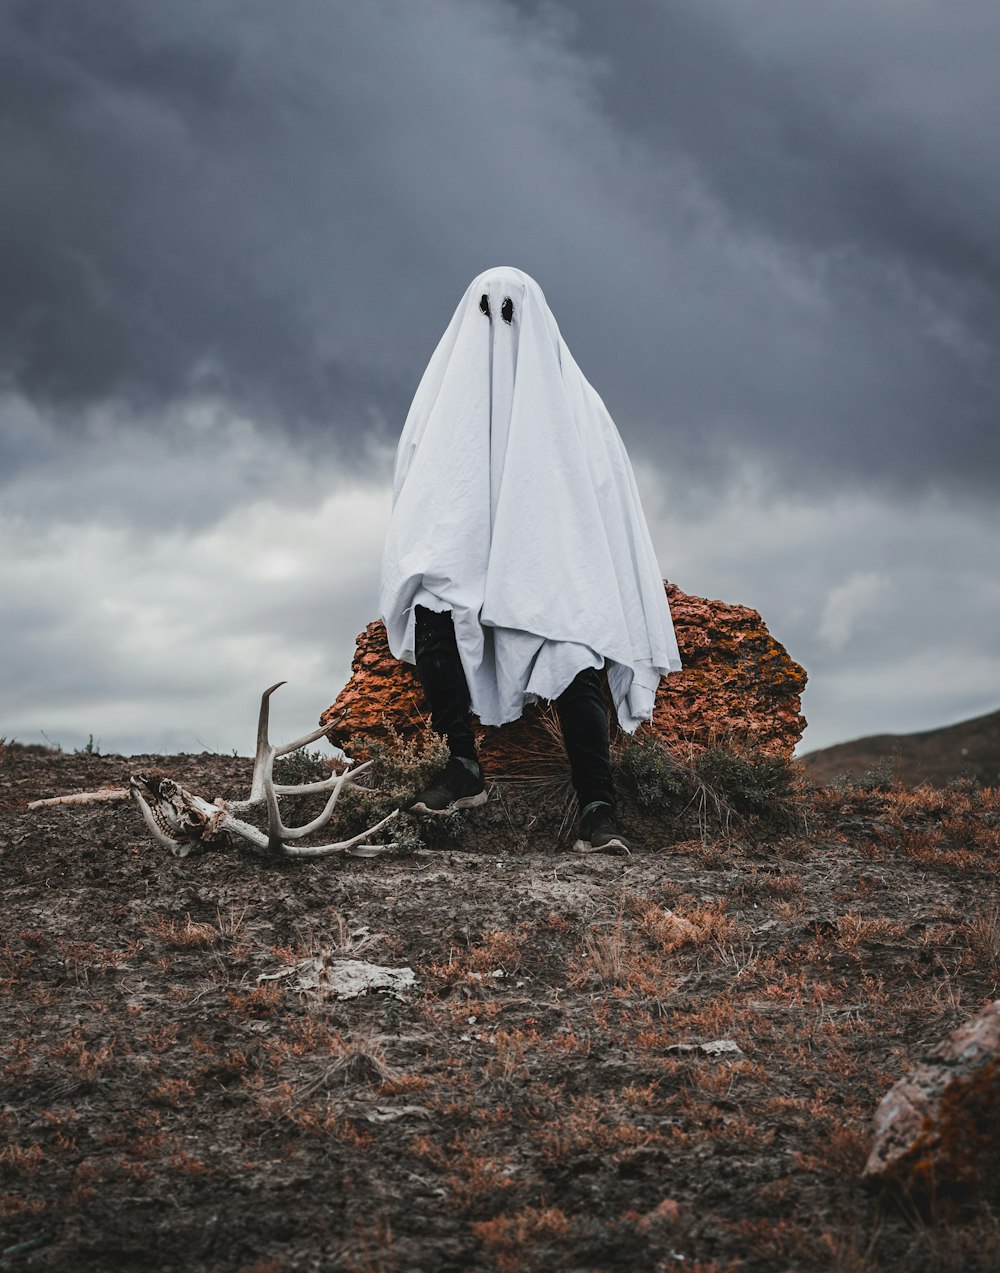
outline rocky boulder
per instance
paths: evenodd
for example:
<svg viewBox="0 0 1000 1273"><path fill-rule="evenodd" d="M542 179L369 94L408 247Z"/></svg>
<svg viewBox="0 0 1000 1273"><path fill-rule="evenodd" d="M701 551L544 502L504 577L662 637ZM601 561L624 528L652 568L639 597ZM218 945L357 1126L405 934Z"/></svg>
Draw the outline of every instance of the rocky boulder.
<svg viewBox="0 0 1000 1273"><path fill-rule="evenodd" d="M1000 1001L994 1001L932 1049L914 1069L886 1093L875 1112L873 1145L862 1177L869 1187L895 1187L923 1207L984 1192L997 1193L997 1169L1000 1165Z"/></svg>
<svg viewBox="0 0 1000 1273"><path fill-rule="evenodd" d="M721 740L733 739L772 754L790 756L806 724L798 709L807 676L768 631L759 614L750 608L688 595L672 584L665 584L684 668L661 681L650 729L683 756ZM382 622L373 622L359 636L349 682L321 718L336 743L358 735L385 740L393 730L405 737L422 728L429 714L413 667L398 663L389 652ZM548 767L561 767L565 758L553 709L533 706L519 720L498 728L482 727L477 731L483 764L492 776L537 773Z"/></svg>

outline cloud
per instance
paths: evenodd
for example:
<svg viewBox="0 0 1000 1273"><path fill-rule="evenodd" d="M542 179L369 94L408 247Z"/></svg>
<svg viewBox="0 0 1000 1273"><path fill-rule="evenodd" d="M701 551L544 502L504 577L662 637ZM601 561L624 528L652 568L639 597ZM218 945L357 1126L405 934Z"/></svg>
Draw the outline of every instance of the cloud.
<svg viewBox="0 0 1000 1273"><path fill-rule="evenodd" d="M302 2L294 22L265 3L159 4L110 2L98 12L6 5L3 33L14 73L3 83L9 128L4 158L14 194L4 219L7 285L0 308L0 348L9 382L28 398L65 410L122 397L132 409L210 392L286 428L324 425L348 443L379 406L399 412L468 278L522 243L504 227L536 223L541 257L561 222L564 260L590 242L609 211L591 164L608 163L614 140L592 118L579 65L542 30L517 21L504 5L438 0L422 7ZM573 198L577 215L569 226L557 211L563 197Z"/></svg>
<svg viewBox="0 0 1000 1273"><path fill-rule="evenodd" d="M490 264L517 263L540 279L573 351L643 455L664 467L680 458L697 476L723 486L747 459L765 464L776 483L994 492L1000 457L996 430L999 230L987 211L999 195L988 122L1000 101L985 48L1000 32L1000 18L981 8L968 28L931 3L903 12L849 2L832 14L757 3L642 4L643 21L624 22L606 6L437 0L418 6L301 0L293 18L261 0L212 4L111 0L99 8L2 5L5 206L0 223L0 376L66 433L78 430L86 407L113 408L141 429L188 400L213 399L316 452L333 436L350 463L366 465L365 438L392 439L418 377L468 278Z"/></svg>
<svg viewBox="0 0 1000 1273"><path fill-rule="evenodd" d="M135 533L127 526L73 526L57 522L27 533L23 524L0 521L0 591L4 597L7 688L3 732L26 742L48 737L66 747L82 746L91 733L105 750L252 750L259 693L277 679L290 682L275 699L275 737L307 733L347 679L356 633L374 616L379 557L390 502L387 486L338 487L333 472L325 474L330 492L312 502L266 496L235 506L220 520L191 529Z"/></svg>
<svg viewBox="0 0 1000 1273"><path fill-rule="evenodd" d="M775 497L768 483L749 472L719 500L706 500L700 508L649 465L639 465L637 479L662 570L685 591L748 605L760 611L771 633L807 671L809 679L802 706L809 723L802 745L806 751L866 734L926 730L1000 707L1000 652L994 635L1000 627L1000 589L995 570L996 543L1000 542L1000 510L950 502L937 495L891 504L867 491L834 495L825 501L796 491Z"/></svg>
<svg viewBox="0 0 1000 1273"><path fill-rule="evenodd" d="M248 467L256 472L270 465L266 491L221 492L218 506L229 510L212 520L165 528L54 519L34 526L6 515L0 523L0 594L3 598L6 670L2 733L30 742L47 736L68 748L82 746L92 733L104 750L251 750L259 692L278 679L290 682L275 699L275 735L286 739L305 733L347 680L355 635L376 615L379 560L390 500L388 481L345 484L332 457L303 483L296 453L270 452L267 435L256 432L248 444ZM1000 512L984 523L978 510L930 498L900 508L860 493L823 502L791 493L776 500L765 482L748 478L694 513L650 464L639 463L637 478L663 573L688 591L753 606L811 678L804 698L808 749L865 733L922 729L993 708L1000 661L993 635L1000 626L1000 587L995 580L994 545L1000 541ZM100 463L79 475L78 503L98 503L105 478ZM239 472L222 469L215 480L240 484ZM172 484L183 484L184 464L168 471Z"/></svg>
<svg viewBox="0 0 1000 1273"><path fill-rule="evenodd" d="M876 572L867 571L853 574L830 591L821 614L819 630L820 637L832 650L839 651L851 640L861 622L869 621L878 614L880 602L884 603L891 584L886 577Z"/></svg>

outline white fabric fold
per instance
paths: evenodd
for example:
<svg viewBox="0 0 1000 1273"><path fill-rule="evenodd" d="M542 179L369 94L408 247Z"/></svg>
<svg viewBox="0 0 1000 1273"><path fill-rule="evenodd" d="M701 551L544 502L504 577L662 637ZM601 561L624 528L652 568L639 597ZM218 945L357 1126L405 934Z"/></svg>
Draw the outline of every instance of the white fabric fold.
<svg viewBox="0 0 1000 1273"><path fill-rule="evenodd" d="M414 663L414 607L451 612L474 711L484 724L497 725L519 718L525 703L556 698L582 668L606 666L619 723L629 732L651 716L659 678L681 666L668 603L627 454L609 412L573 360L537 283L519 270L501 267L482 274L470 285L421 378L400 438L394 472L393 508L381 565L380 607L393 656Z"/></svg>

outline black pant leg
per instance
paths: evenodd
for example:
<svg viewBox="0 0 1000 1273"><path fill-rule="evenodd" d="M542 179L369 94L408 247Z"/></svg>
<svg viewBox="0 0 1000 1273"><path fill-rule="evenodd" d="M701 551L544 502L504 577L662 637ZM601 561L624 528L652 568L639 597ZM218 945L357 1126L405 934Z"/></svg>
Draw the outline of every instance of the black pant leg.
<svg viewBox="0 0 1000 1273"><path fill-rule="evenodd" d="M474 735L470 718L470 693L459 655L451 611L434 612L417 605L415 620L415 644L416 670L431 710L431 723L435 732L446 737L451 755L475 761L477 757Z"/></svg>
<svg viewBox="0 0 1000 1273"><path fill-rule="evenodd" d="M601 680L598 672L592 668L581 671L555 702L581 811L593 802L602 801L615 808L615 796L610 761L608 716L601 690Z"/></svg>

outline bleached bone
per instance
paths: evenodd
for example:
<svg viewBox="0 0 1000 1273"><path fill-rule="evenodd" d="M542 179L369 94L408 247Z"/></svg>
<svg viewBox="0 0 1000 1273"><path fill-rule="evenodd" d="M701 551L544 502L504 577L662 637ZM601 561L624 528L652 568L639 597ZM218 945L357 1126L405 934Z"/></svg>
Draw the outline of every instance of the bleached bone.
<svg viewBox="0 0 1000 1273"><path fill-rule="evenodd" d="M103 788L93 792L82 792L36 800L28 803L27 808L31 810L58 805L75 804L86 804L124 801L130 799L130 792L128 788Z"/></svg>
<svg viewBox="0 0 1000 1273"><path fill-rule="evenodd" d="M269 698L284 682L271 686L262 694L257 736L257 744L250 795L246 800L229 802L219 798L211 803L168 777L139 773L130 776L128 793L97 792L33 802L32 807L53 803L81 803L130 795L137 805L152 836L176 856L185 857L196 844L211 844L231 834L248 841L255 847L275 855L299 858L321 857L341 853L361 857L375 857L385 846L367 844L368 839L398 816L398 808L370 828L349 839L321 845L305 845L294 843L324 828L330 820L341 792L369 767L371 761L351 769L352 761L344 755L345 770L324 780L296 785L276 785L273 780L274 759L294 752L325 735L327 725L290 744L276 747L268 739ZM281 796L310 794L330 792L322 813L302 827L287 827L282 820L279 801ZM237 816L263 804L268 808L268 828L265 833Z"/></svg>

